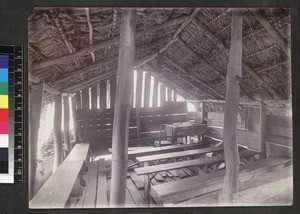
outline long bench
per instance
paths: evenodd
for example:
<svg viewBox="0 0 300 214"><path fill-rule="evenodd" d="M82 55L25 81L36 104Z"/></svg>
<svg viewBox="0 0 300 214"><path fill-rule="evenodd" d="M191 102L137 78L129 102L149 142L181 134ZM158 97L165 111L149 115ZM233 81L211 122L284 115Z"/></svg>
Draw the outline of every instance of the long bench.
<svg viewBox="0 0 300 214"><path fill-rule="evenodd" d="M157 161L166 159L170 159L183 157L188 156L192 156L214 152L222 151L223 150L223 146L220 146L216 147L212 147L199 149L187 150L183 151L175 152L160 154L151 155L145 156L136 157L135 159L140 163L148 162L153 161Z"/></svg>
<svg viewBox="0 0 300 214"><path fill-rule="evenodd" d="M45 183L35 195L29 203L29 208L63 208L69 205L69 199L73 190L79 181L86 161L89 149L89 143L85 143L83 144L76 144L67 157Z"/></svg>
<svg viewBox="0 0 300 214"><path fill-rule="evenodd" d="M159 165L148 166L148 162L144 162L144 167L136 168L134 169L138 176L139 175L144 175L144 198L146 203L149 203L150 197L149 199L150 181L151 180L150 176L152 173L156 173L166 171L173 170L190 167L199 166L197 167L205 166L213 164L221 163L225 161L224 155L219 155L221 156L206 157L202 157L198 159L179 162L163 164ZM239 154L240 158L244 158L253 156L259 154L259 152L250 150L244 150L246 151L241 151Z"/></svg>
<svg viewBox="0 0 300 214"><path fill-rule="evenodd" d="M189 202L185 202L182 201L193 200L195 204L197 200L197 203L207 203L211 200L210 196L216 197L219 195L217 194L212 195L212 194L222 189L225 174L225 170L220 170L218 171L212 172L204 175L196 176L172 182L158 185L151 187L150 194L157 204L164 206L172 206L175 204L182 202L184 207L184 204L192 204ZM285 158L269 158L261 160L245 165L240 165L239 182L242 183L247 183L247 181L264 176L269 172L275 171L284 167L291 165L292 163L291 159ZM192 199L199 196L203 198ZM243 187L238 189L243 190Z"/></svg>

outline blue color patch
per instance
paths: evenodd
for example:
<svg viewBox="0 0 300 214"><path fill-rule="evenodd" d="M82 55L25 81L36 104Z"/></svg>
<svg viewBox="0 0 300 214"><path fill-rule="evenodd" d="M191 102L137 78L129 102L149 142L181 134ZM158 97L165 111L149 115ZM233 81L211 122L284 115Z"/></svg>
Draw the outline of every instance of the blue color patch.
<svg viewBox="0 0 300 214"><path fill-rule="evenodd" d="M0 68L0 82L8 82L8 68Z"/></svg>

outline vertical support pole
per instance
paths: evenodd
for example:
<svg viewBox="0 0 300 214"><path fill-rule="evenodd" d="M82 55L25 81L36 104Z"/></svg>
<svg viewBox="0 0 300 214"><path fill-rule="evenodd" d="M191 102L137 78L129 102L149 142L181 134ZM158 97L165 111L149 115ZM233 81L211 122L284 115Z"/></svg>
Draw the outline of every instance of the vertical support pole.
<svg viewBox="0 0 300 214"><path fill-rule="evenodd" d="M153 98L152 105L153 107L157 107L158 99L158 81L155 77L154 79L153 90Z"/></svg>
<svg viewBox="0 0 300 214"><path fill-rule="evenodd" d="M68 95L63 97L64 109L64 142L66 153L68 155L71 150L70 144L70 140L69 131L70 131L69 126L69 117L70 119L69 112L69 97Z"/></svg>
<svg viewBox="0 0 300 214"><path fill-rule="evenodd" d="M95 85L91 87L91 109L95 109L93 110L97 109L97 85Z"/></svg>
<svg viewBox="0 0 300 214"><path fill-rule="evenodd" d="M166 101L166 86L162 84L160 86L160 105L161 107L164 106L164 105Z"/></svg>
<svg viewBox="0 0 300 214"><path fill-rule="evenodd" d="M82 109L84 110L88 110L89 108L89 87L85 88L82 90Z"/></svg>
<svg viewBox="0 0 300 214"><path fill-rule="evenodd" d="M130 118L133 78L135 51L135 42L136 20L136 9L122 9L122 18L120 30L120 37L118 69L118 80L116 101L114 111L114 120L112 144L112 165L110 199L110 206L124 206L125 202L127 177L128 155L128 133Z"/></svg>
<svg viewBox="0 0 300 214"><path fill-rule="evenodd" d="M106 109L107 104L106 100L107 102L107 88L106 81L104 81L100 83L100 109Z"/></svg>
<svg viewBox="0 0 300 214"><path fill-rule="evenodd" d="M30 198L31 200L34 195L34 187L36 171L37 163L37 151L38 133L40 124L40 120L43 103L43 83L38 83L40 84L34 85L32 86L30 96L31 94L30 111L29 142L30 143L29 152L29 200Z"/></svg>
<svg viewBox="0 0 300 214"><path fill-rule="evenodd" d="M82 109L81 98L81 92L79 91L77 91L75 97L76 97L76 101L75 99L76 103L74 102L76 105L76 109L79 109L77 110Z"/></svg>
<svg viewBox="0 0 300 214"><path fill-rule="evenodd" d="M117 81L117 77L115 76L111 78L110 81L110 105L112 109L114 108L116 97L116 93Z"/></svg>
<svg viewBox="0 0 300 214"><path fill-rule="evenodd" d="M150 99L150 89L151 81L151 77L149 73L145 73L145 79L144 94L144 107L149 107Z"/></svg>
<svg viewBox="0 0 300 214"><path fill-rule="evenodd" d="M260 149L261 154L260 155L260 159L262 159L266 158L266 130L267 120L265 104L262 102L260 102L260 129L259 133Z"/></svg>
<svg viewBox="0 0 300 214"><path fill-rule="evenodd" d="M53 173L55 172L57 168L60 164L62 160L62 151L61 132L61 127L62 109L62 99L61 95L56 95L55 98L55 103L54 122L54 156L53 169Z"/></svg>
<svg viewBox="0 0 300 214"><path fill-rule="evenodd" d="M224 130L223 134L226 170L223 189L222 196L221 200L224 204L232 202L233 198L233 194L237 191L238 187L239 158L238 149L236 139L237 120L239 99L240 87L239 83L242 76L242 70L241 66L242 60L242 30L243 18L241 12L237 9L232 9L231 36L231 42L230 49L229 62L227 68L227 84L226 97L224 109Z"/></svg>
<svg viewBox="0 0 300 214"><path fill-rule="evenodd" d="M136 96L136 101L135 105L136 109L136 113L137 131L137 138L140 138L141 128L140 114L141 110L141 104L142 92L142 88L143 72L137 71L137 75Z"/></svg>
<svg viewBox="0 0 300 214"><path fill-rule="evenodd" d="M173 100L173 102L177 102L177 93L178 92L174 91Z"/></svg>
<svg viewBox="0 0 300 214"><path fill-rule="evenodd" d="M75 145L77 143L79 143L79 135L78 120L77 116L76 103L76 98L74 97L71 98L72 106L73 117L74 125L74 139L75 143L74 141Z"/></svg>
<svg viewBox="0 0 300 214"><path fill-rule="evenodd" d="M170 87L167 87L167 96L168 102L172 102L172 94L171 93L172 91Z"/></svg>

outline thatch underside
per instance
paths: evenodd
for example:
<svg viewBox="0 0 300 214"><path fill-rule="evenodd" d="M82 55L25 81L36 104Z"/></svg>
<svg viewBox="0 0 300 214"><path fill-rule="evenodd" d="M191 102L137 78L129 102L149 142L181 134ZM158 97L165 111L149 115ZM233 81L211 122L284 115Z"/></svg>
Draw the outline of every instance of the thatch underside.
<svg viewBox="0 0 300 214"><path fill-rule="evenodd" d="M148 70L172 88L177 87L184 97L190 99L211 99L224 100L226 89L226 70L229 56L231 13L229 8L167 8L163 9L151 8L138 8L137 13L136 61L137 68ZM80 8L48 9L36 9L29 22L29 59L30 71L32 75L44 81L60 92L74 92L81 88L93 85L116 74L118 60L119 32L122 9L118 8ZM267 22L267 26L262 24L262 20L253 14L257 11L245 9L243 27L243 77L241 81L241 100L270 100L279 99L284 100L291 99L291 82L290 57L287 51L283 49L282 44L289 46L290 40L290 20L289 9L265 9L259 11ZM156 73L156 55L158 51L163 52L162 73ZM100 45L91 52L88 48ZM66 60L56 60L62 56L67 57Z"/></svg>

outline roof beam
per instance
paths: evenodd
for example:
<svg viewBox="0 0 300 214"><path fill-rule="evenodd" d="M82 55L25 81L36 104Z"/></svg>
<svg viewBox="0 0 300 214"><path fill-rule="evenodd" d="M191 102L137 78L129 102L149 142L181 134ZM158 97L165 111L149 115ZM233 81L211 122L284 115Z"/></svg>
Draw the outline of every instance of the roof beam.
<svg viewBox="0 0 300 214"><path fill-rule="evenodd" d="M191 54L198 60L213 72L223 80L227 79L226 78L221 72L214 68L212 68L212 67L206 60L202 59L202 57L197 53L184 41L180 38L179 39L179 40L185 49Z"/></svg>
<svg viewBox="0 0 300 214"><path fill-rule="evenodd" d="M248 65L243 62L242 63L242 67L245 68L249 75L250 75L262 86L266 89L271 92L271 93L275 98L279 98L280 96L280 94L274 89L270 86L254 71ZM204 33L211 39L214 39L211 41L214 41L217 46L222 50L223 49L227 55L229 54L229 50L228 48L222 40L217 36L211 33L212 32L207 29L209 28L205 28L204 27L205 31L202 30L202 25L199 20L195 19L195 25L198 29L199 30Z"/></svg>
<svg viewBox="0 0 300 214"><path fill-rule="evenodd" d="M44 83L43 89L52 95L56 95L60 94L60 92L52 87L46 83L44 81L43 85ZM29 82L31 82L37 84L41 82L41 80L36 76L30 73L29 74Z"/></svg>
<svg viewBox="0 0 300 214"><path fill-rule="evenodd" d="M69 60L72 60L78 57L80 57L84 55L88 55L91 52L110 46L116 44L118 44L120 39L119 36L116 36L112 38L104 41L99 42L91 46L86 47L79 50L73 53L58 57L35 63L32 67L33 70L38 70L46 67L49 66L57 64L64 63ZM174 19L169 20L162 24L147 28L148 29L139 30L136 37L137 37L148 34L148 33L152 33L159 30L184 22L188 16L184 15Z"/></svg>
<svg viewBox="0 0 300 214"><path fill-rule="evenodd" d="M62 87L65 85L63 84L58 85L63 89L60 91L65 92L72 92L75 90L79 90L86 87L91 86L100 82L106 79L108 79L116 75L117 75L117 69L114 70L109 72L103 72L98 75L94 76L87 80L85 80L79 83L75 84L72 85L67 87ZM135 64L136 65L140 63L142 61L148 58L149 56L146 56L141 59L136 61ZM151 56L153 55L149 55Z"/></svg>
<svg viewBox="0 0 300 214"><path fill-rule="evenodd" d="M105 58L94 63L79 69L69 72L64 75L60 77L56 80L55 84L58 85L79 75L89 71L93 69L97 69L102 66L106 63L110 63L118 60L118 55L116 55L111 57ZM154 48L160 44L163 44L169 41L170 37L168 36L166 36L155 41L154 45L148 45L148 44L137 47L137 50L150 49Z"/></svg>
<svg viewBox="0 0 300 214"><path fill-rule="evenodd" d="M177 41L178 37L183 30L187 27L187 25L191 23L194 18L198 13L200 10L200 8L196 8L193 12L186 20L176 31L174 34L172 39L163 47L155 54L150 57L144 61L139 64L144 64L153 59L156 58L159 53L161 54L162 53L166 51L173 43Z"/></svg>
<svg viewBox="0 0 300 214"><path fill-rule="evenodd" d="M197 81L199 84L208 89L212 92L213 92L213 94L218 96L219 97L223 99L225 99L225 96L219 93L210 86L209 86L200 80L195 77L194 78L193 80ZM182 72L185 73L189 73L186 70L175 63L171 60L169 58L169 63L171 64Z"/></svg>
<svg viewBox="0 0 300 214"><path fill-rule="evenodd" d="M75 52L75 50L72 44L69 42L63 29L59 18L56 16L55 15L55 10L50 10L50 13L53 20L55 24L55 26L61 37L63 41L66 46L69 53L71 54ZM80 62L78 58L74 58L75 63L77 67L77 68L81 68Z"/></svg>
<svg viewBox="0 0 300 214"><path fill-rule="evenodd" d="M290 56L291 50L290 52L290 47L288 44L282 37L275 28L274 28L266 17L263 11L264 10L256 9L251 9L252 14L255 16L255 17L267 31L270 35L278 44L288 57L290 58Z"/></svg>

